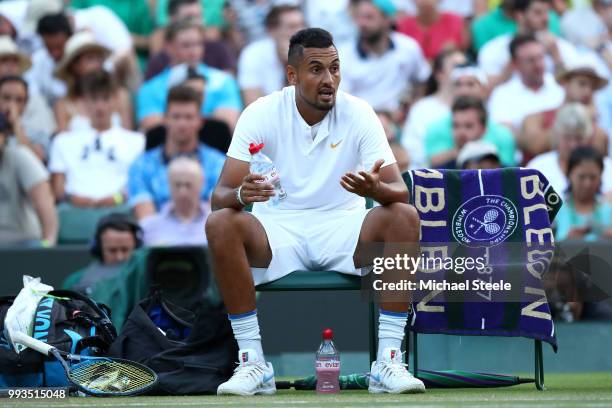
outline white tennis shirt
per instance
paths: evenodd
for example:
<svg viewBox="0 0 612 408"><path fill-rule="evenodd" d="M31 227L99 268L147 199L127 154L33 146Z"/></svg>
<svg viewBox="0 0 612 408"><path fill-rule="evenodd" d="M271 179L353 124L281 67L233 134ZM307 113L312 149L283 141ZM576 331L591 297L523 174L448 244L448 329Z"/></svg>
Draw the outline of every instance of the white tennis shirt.
<svg viewBox="0 0 612 408"><path fill-rule="evenodd" d="M327 114L319 126L313 139L311 126L306 123L298 111L295 100L295 88L290 86L257 100L245 109L238 120L227 155L238 160L250 162L249 143L264 143L263 153L273 161L280 175L280 181L288 196L277 208L281 210L351 210L364 208L364 199L345 190L339 183L344 173L364 170L369 171L378 159L385 159L383 167L396 162L381 124L373 109L364 101L341 91L337 92L335 105ZM253 210L263 210L265 205L257 202Z"/></svg>

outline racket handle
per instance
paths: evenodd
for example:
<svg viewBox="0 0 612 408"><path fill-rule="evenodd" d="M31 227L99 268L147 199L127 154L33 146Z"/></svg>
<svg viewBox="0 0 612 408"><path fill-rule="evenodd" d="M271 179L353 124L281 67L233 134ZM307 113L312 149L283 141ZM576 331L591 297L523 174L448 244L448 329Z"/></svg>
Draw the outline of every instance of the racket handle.
<svg viewBox="0 0 612 408"><path fill-rule="evenodd" d="M11 334L11 338L14 343L19 343L41 353L45 355L49 355L50 351L55 348L39 340L25 334L21 332L15 332Z"/></svg>

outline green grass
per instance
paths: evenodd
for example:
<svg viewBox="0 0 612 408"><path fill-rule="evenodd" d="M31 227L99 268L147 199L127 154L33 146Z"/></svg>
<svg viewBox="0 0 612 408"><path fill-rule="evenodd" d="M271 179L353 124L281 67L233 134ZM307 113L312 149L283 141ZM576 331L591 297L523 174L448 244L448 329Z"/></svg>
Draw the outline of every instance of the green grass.
<svg viewBox="0 0 612 408"><path fill-rule="evenodd" d="M121 398L74 398L59 400L26 401L4 400L0 403L1 407L24 407L28 406L63 407L167 407L175 408L186 407L238 407L242 408L257 407L324 407L328 408L341 407L432 407L473 408L484 407L507 408L571 407L588 408L595 407L599 408L612 407L612 373L586 373L582 374L551 374L546 376L546 391L537 391L532 383L507 388L487 389L432 389L421 395L371 395L364 391L345 391L337 396L318 396L312 391L279 391L276 396L234 397L200 396L196 397L143 397Z"/></svg>

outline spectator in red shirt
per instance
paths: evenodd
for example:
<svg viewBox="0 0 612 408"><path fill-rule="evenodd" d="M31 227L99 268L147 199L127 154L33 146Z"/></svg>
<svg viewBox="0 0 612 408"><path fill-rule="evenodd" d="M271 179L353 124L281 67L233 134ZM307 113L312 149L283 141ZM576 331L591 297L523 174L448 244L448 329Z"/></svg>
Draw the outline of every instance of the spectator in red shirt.
<svg viewBox="0 0 612 408"><path fill-rule="evenodd" d="M414 16L407 16L398 20L397 25L397 31L405 34L415 39L420 46L425 56L429 60L433 60L440 51L446 48L453 48L464 49L464 23L462 17L456 14L447 12L441 12L438 6L439 0L414 0L418 13Z"/></svg>

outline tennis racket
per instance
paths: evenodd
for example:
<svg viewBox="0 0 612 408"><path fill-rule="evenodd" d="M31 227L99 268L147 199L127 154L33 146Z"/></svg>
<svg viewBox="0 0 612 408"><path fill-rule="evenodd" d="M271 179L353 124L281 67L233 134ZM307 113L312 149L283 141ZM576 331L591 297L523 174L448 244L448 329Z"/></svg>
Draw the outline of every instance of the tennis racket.
<svg viewBox="0 0 612 408"><path fill-rule="evenodd" d="M157 382L157 374L146 366L127 360L112 358L83 356L67 353L45 343L20 332L12 333L12 340L47 356L52 356L61 363L70 382L74 384L79 390L89 395L102 397L107 396L128 396L141 394L151 389Z"/></svg>

